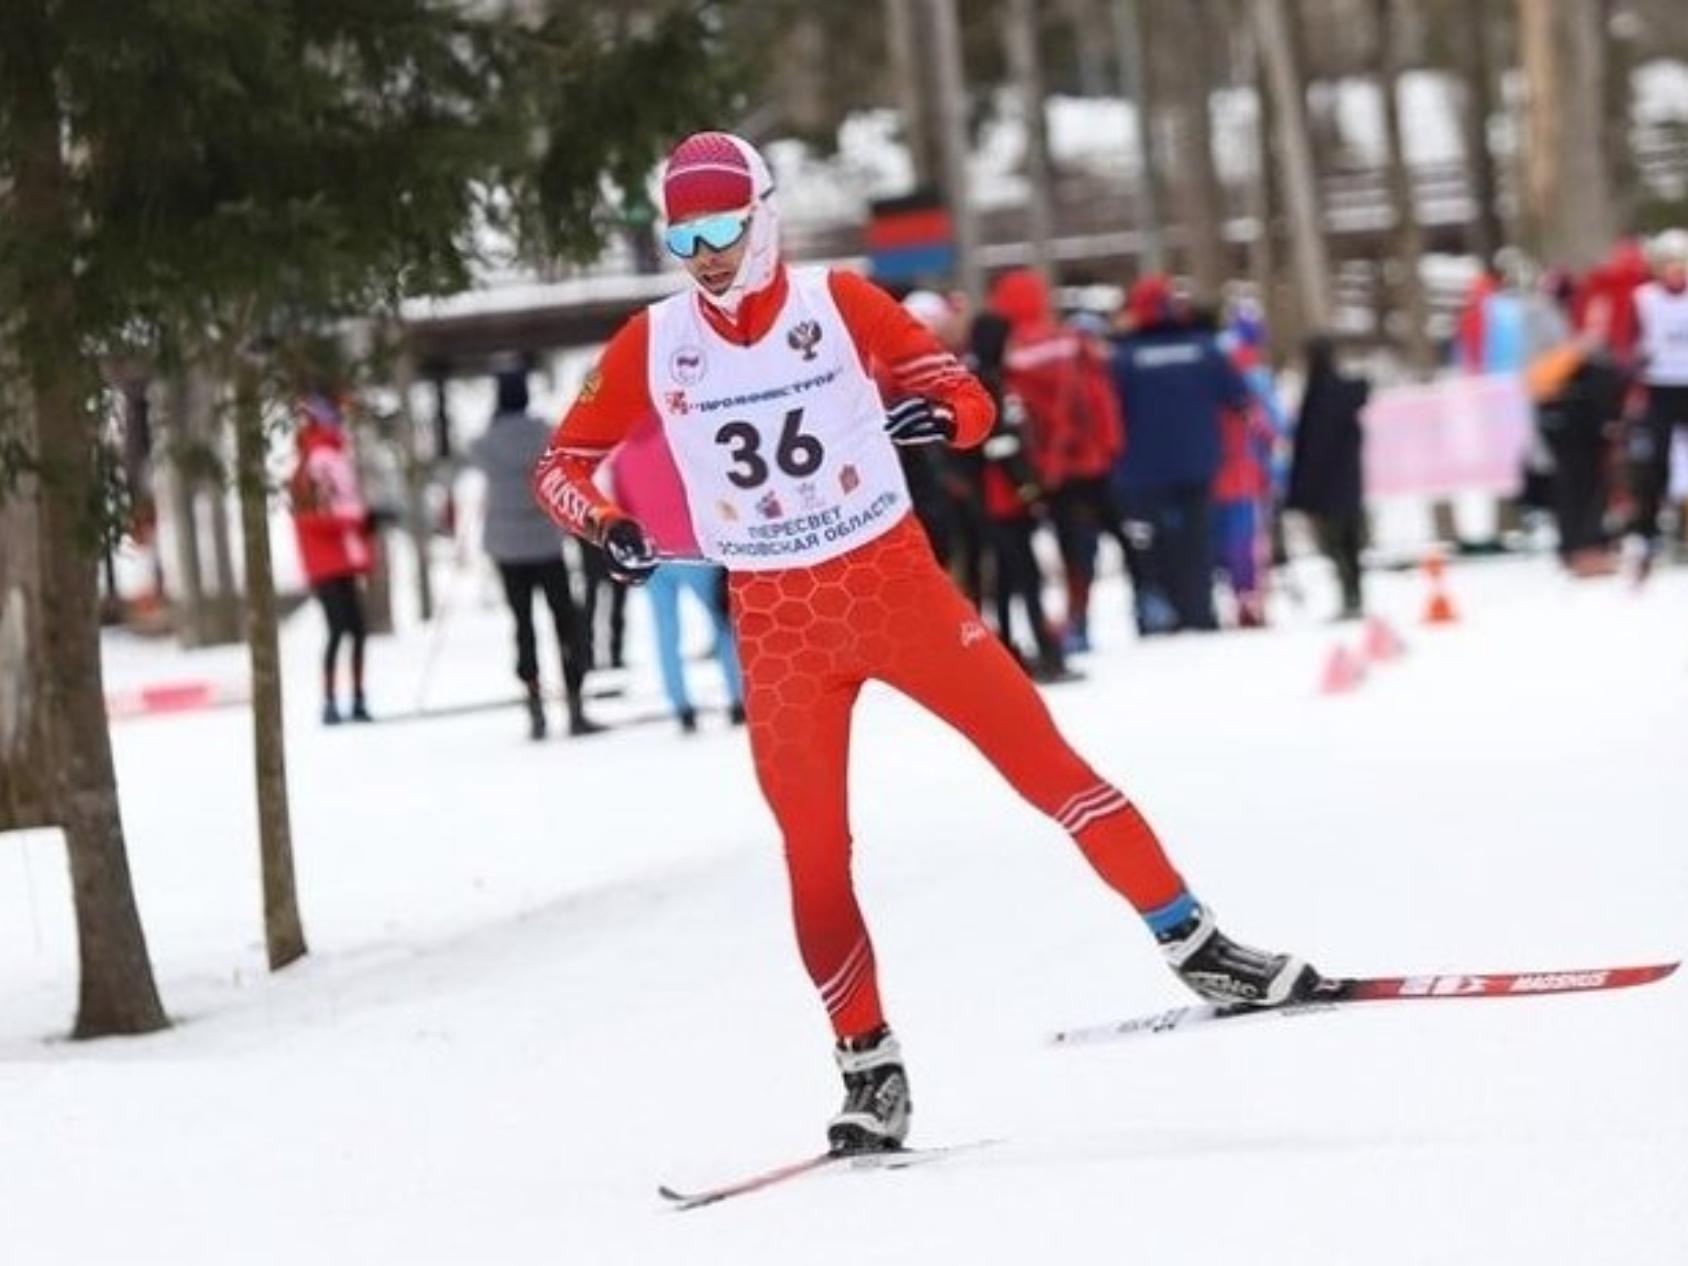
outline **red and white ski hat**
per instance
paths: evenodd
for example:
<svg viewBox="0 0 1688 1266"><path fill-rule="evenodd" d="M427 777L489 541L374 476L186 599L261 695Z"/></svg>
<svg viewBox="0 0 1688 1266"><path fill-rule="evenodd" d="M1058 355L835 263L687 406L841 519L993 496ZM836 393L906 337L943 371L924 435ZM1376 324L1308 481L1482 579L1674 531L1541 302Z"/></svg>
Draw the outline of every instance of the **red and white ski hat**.
<svg viewBox="0 0 1688 1266"><path fill-rule="evenodd" d="M751 210L747 246L733 282L723 294L713 294L699 287L701 298L731 316L736 315L744 298L773 284L779 269L779 224L771 172L761 154L746 140L724 131L699 132L683 140L672 152L665 167L662 182L664 212L671 225L703 216L747 209Z"/></svg>
<svg viewBox="0 0 1688 1266"><path fill-rule="evenodd" d="M685 139L672 151L665 168L662 186L665 215L670 223L681 223L701 216L747 208L760 196L772 191L772 181L765 163L753 146L738 137L722 131L699 132Z"/></svg>

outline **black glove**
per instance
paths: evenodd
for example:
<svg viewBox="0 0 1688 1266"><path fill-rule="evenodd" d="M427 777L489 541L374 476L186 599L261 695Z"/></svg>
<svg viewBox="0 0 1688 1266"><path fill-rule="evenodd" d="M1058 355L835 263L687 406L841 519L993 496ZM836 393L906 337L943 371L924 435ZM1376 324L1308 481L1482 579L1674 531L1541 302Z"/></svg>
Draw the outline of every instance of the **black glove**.
<svg viewBox="0 0 1688 1266"><path fill-rule="evenodd" d="M948 406L920 397L911 397L897 402L886 410L886 433L894 444L905 446L947 442L954 436L954 416Z"/></svg>
<svg viewBox="0 0 1688 1266"><path fill-rule="evenodd" d="M614 519L601 535L600 543L607 556L611 578L625 584L636 585L645 583L658 564L657 555L641 525L634 519L625 516Z"/></svg>

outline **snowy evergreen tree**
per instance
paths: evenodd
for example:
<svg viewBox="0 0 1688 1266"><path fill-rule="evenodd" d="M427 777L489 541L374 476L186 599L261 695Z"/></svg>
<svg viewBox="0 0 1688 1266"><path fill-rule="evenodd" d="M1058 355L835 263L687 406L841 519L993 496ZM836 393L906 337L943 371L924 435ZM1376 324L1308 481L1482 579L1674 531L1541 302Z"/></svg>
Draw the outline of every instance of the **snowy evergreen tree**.
<svg viewBox="0 0 1688 1266"><path fill-rule="evenodd" d="M293 335L341 317L382 311L407 294L448 291L466 284L487 230L504 229L541 256L586 254L600 242L616 191L635 187L675 132L703 120L725 101L713 5L569 2L527 7L522 14L440 0L151 0L114 8L97 0L15 0L0 13L0 301L10 374L0 426L10 467L34 469L40 608L26 626L52 631L40 651L46 733L31 769L46 785L46 815L65 828L75 883L82 970L77 1035L145 1032L165 1024L130 883L101 685L96 542L107 525L100 366L119 351L144 356L171 339L233 381L247 537L247 581L269 958L276 967L305 952L292 884L272 591L264 536L263 423L279 354ZM34 418L34 445L20 422Z"/></svg>

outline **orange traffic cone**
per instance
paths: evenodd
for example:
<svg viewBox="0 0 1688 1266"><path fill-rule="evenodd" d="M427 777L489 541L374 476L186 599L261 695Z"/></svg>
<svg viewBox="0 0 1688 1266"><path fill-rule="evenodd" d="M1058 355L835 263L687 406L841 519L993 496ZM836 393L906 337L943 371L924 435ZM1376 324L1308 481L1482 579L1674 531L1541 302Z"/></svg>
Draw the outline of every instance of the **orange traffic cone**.
<svg viewBox="0 0 1688 1266"><path fill-rule="evenodd" d="M1363 659L1344 645L1338 644L1332 651L1326 663L1320 686L1320 693L1327 695L1348 693L1358 688L1363 683L1365 675L1365 664Z"/></svg>
<svg viewBox="0 0 1688 1266"><path fill-rule="evenodd" d="M1426 624L1449 624L1457 622L1459 617L1445 586L1445 560L1439 551L1430 554L1425 560L1423 566L1430 590L1423 620Z"/></svg>
<svg viewBox="0 0 1688 1266"><path fill-rule="evenodd" d="M1390 662L1400 658L1405 652L1406 646L1390 624L1381 617L1373 616L1366 623L1363 637L1362 652L1366 660L1374 664Z"/></svg>

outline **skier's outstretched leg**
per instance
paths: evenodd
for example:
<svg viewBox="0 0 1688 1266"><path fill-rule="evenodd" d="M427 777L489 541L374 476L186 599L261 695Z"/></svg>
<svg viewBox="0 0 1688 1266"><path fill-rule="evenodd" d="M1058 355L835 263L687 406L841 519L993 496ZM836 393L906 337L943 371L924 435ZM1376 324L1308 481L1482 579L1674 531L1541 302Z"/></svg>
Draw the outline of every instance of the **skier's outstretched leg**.
<svg viewBox="0 0 1688 1266"><path fill-rule="evenodd" d="M1146 915L1174 906L1187 895L1185 885L1142 816L1123 793L1103 779L1060 735L1041 695L999 641L971 631L979 625L976 613L935 567L909 579L907 604L899 602L897 645L875 674L946 721L972 742L1020 794L1069 833L1104 880ZM886 586L893 597L902 594L904 586Z"/></svg>
<svg viewBox="0 0 1688 1266"><path fill-rule="evenodd" d="M1041 696L999 642L984 635L976 613L927 555L897 560L887 548L885 570L897 576L881 587L897 637L873 674L925 706L965 735L1021 794L1068 832L1103 879L1135 907L1158 939L1171 966L1194 991L1220 1001L1273 1006L1306 994L1318 976L1297 957L1253 951L1227 940L1188 889L1142 814L1121 791L1099 776L1058 731Z"/></svg>

